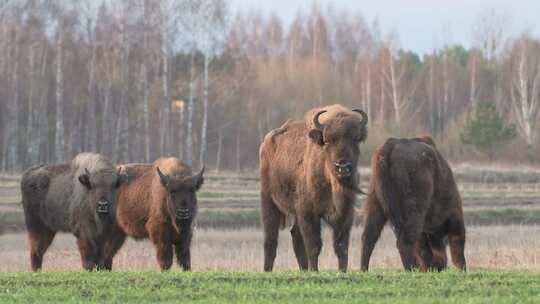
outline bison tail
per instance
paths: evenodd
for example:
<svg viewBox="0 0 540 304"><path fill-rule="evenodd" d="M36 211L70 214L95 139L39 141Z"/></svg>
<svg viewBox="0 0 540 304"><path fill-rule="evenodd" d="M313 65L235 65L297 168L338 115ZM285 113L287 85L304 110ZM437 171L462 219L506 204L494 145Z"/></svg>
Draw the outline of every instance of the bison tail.
<svg viewBox="0 0 540 304"><path fill-rule="evenodd" d="M396 143L390 139L383 146L379 152L379 157L377 161L377 165L379 174L379 181L380 181L383 203L386 207L389 219L396 232L399 231L402 226L402 222L399 209L399 195L397 185L394 181L391 172L391 164L390 157Z"/></svg>

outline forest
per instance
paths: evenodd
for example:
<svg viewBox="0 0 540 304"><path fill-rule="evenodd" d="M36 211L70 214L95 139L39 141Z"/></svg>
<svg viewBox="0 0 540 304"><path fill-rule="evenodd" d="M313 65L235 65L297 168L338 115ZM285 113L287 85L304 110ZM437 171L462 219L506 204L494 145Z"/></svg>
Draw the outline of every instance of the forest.
<svg viewBox="0 0 540 304"><path fill-rule="evenodd" d="M529 32L510 32L504 15L491 11L480 14L471 34L471 47L453 43L443 35L428 54L415 53L399 42L399 30L384 32L380 20L367 20L361 13L320 6L315 1L308 10L298 12L290 23L275 15L256 11L235 11L227 0L89 0L73 1L51 0L2 0L0 4L0 171L20 171L39 163L67 162L80 151L102 152L116 163L149 162L163 155L174 155L197 167L204 165L213 170L255 170L258 165L258 148L265 134L291 118L301 118L308 109L338 102L369 114L369 136L362 148L362 164L367 165L373 150L388 137L413 136L419 134L432 134L441 150L452 162L485 161L532 163L540 161L538 130L540 91L540 38ZM515 130L515 136L499 144L487 155L462 139L464 127L480 103L491 103L504 122Z"/></svg>

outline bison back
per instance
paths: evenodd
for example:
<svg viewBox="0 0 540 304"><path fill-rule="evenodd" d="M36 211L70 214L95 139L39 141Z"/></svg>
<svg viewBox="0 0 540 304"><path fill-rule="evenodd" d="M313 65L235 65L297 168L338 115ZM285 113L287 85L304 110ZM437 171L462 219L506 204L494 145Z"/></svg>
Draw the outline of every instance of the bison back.
<svg viewBox="0 0 540 304"><path fill-rule="evenodd" d="M377 152L376 166L375 171L377 175L376 181L380 186L380 192L381 200L390 220L396 231L400 231L408 218L414 217L417 213L425 213L429 206L434 189L434 181L436 172L435 168L436 152L433 147L425 143L407 139L389 139Z"/></svg>

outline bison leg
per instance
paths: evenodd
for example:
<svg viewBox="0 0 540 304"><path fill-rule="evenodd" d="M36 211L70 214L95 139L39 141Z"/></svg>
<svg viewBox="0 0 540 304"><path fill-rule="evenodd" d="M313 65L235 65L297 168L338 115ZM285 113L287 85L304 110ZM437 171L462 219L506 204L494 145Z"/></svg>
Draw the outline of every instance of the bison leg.
<svg viewBox="0 0 540 304"><path fill-rule="evenodd" d="M77 243L81 257L82 265L84 269L90 271L94 269L99 261L99 251L96 245L92 240L88 238L80 235L77 239Z"/></svg>
<svg viewBox="0 0 540 304"><path fill-rule="evenodd" d="M295 223L292 228L291 230L291 234L293 243L293 247L299 267L299 269L303 271L308 269L308 262L305 248L303 239L299 228L297 224Z"/></svg>
<svg viewBox="0 0 540 304"><path fill-rule="evenodd" d="M113 259L117 252L121 248L125 241L126 235L120 231L116 231L112 234L114 235L111 239L106 241L104 245L103 254L102 258L98 266L98 270L112 270Z"/></svg>
<svg viewBox="0 0 540 304"><path fill-rule="evenodd" d="M465 240L465 228L462 217L455 216L449 219L448 226L448 234L450 250L452 261L455 266L459 269L465 271L466 269L466 262L464 254Z"/></svg>
<svg viewBox="0 0 540 304"><path fill-rule="evenodd" d="M433 253L428 240L428 235L424 233L422 233L417 243L417 264L418 264L421 271L428 271L432 266L434 259Z"/></svg>
<svg viewBox="0 0 540 304"><path fill-rule="evenodd" d="M345 222L333 228L333 245L335 253L338 259L338 267L341 272L346 272L348 267L348 253L350 237L350 232L352 225L353 220L351 215Z"/></svg>
<svg viewBox="0 0 540 304"><path fill-rule="evenodd" d="M382 230L387 220L383 210L379 206L378 204L368 201L365 209L364 218L364 230L362 236L361 263L361 271L366 271L368 270L370 258L376 243L380 236Z"/></svg>
<svg viewBox="0 0 540 304"><path fill-rule="evenodd" d="M156 251L156 255L159 267L163 271L171 269L173 258L173 249L172 242L168 241L168 239L161 235L151 234L151 238L154 245Z"/></svg>
<svg viewBox="0 0 540 304"><path fill-rule="evenodd" d="M308 270L314 271L318 271L318 259L321 249L322 245L321 236L321 225L320 218L314 216L308 215L299 216L299 220L298 224L304 241L304 244L308 258Z"/></svg>
<svg viewBox="0 0 540 304"><path fill-rule="evenodd" d="M264 228L264 271L269 272L273 270L273 268L277 250L279 230L283 215L276 206L270 196L262 193L261 198L262 221Z"/></svg>
<svg viewBox="0 0 540 304"><path fill-rule="evenodd" d="M190 248L192 236L192 232L190 228L189 231L181 235L181 239L179 243L175 245L175 251L178 265L182 267L184 271L191 271L191 261Z"/></svg>
<svg viewBox="0 0 540 304"><path fill-rule="evenodd" d="M444 242L443 237L438 236L434 236L429 239L429 243L431 250L433 258L429 268L433 270L442 271L447 268L447 261L446 246Z"/></svg>
<svg viewBox="0 0 540 304"><path fill-rule="evenodd" d="M423 222L424 224L423 217L413 216L406 221L401 229L397 231L397 246L404 268L409 271L418 268L417 260L416 257L418 252L418 248L419 240L422 232ZM410 206L412 204L406 204Z"/></svg>
<svg viewBox="0 0 540 304"><path fill-rule="evenodd" d="M54 239L55 233L51 231L45 227L42 228L44 229L38 232L34 230L29 229L28 234L30 246L30 253L31 267L32 271L39 271L42 267L43 257L46 251Z"/></svg>

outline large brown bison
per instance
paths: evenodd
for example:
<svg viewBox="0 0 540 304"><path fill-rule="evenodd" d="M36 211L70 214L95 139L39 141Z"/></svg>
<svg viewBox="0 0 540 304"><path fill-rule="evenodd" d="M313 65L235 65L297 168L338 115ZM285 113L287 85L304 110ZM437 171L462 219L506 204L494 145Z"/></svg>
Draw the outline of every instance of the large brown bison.
<svg viewBox="0 0 540 304"><path fill-rule="evenodd" d="M104 236L113 225L116 191L125 178L117 173L114 166L102 155L90 153L83 153L76 156L70 164L62 164L33 167L24 172L21 183L22 200L29 239L31 266L33 271L41 270L43 257L57 232L70 232L75 235L80 253L83 267L88 270L92 270L97 264L102 254Z"/></svg>
<svg viewBox="0 0 540 304"><path fill-rule="evenodd" d="M401 139L389 138L372 157L372 173L370 190L364 212L365 227L362 238L361 270L367 271L371 254L385 223L389 219L397 239L397 245L404 268L410 270L417 268L423 271L430 270L441 270L447 267L446 242L448 240L453 263L461 270L465 270L466 264L464 255L465 235L461 199L449 165L437 150L433 141L429 136L410 139Z"/></svg>
<svg viewBox="0 0 540 304"><path fill-rule="evenodd" d="M307 112L304 120L286 122L283 126L268 133L260 148L261 199L262 221L264 228L264 271L272 271L277 249L279 228L284 226L286 217L294 217L294 222L291 232L294 251L301 270L318 270L318 257L322 246L321 235L321 218L333 228L334 249L338 258L339 270L347 271L350 232L353 221L355 194L359 192L358 183L357 163L360 155L359 144L364 141L367 135L367 116L362 110L350 110L340 105L333 105Z"/></svg>
<svg viewBox="0 0 540 304"><path fill-rule="evenodd" d="M190 247L192 235L192 224L197 212L197 204L196 193L203 183L203 176L204 168L194 176L190 167L176 158L164 158L156 160L153 164L129 164L120 166L129 177L129 182L121 187L118 197L116 219L118 226L116 231L112 233L107 241L102 267L111 270L113 258L124 242L127 234L137 240L150 238L156 249L158 264L162 270L167 270L172 266L173 252L173 246L179 265L185 270L191 270L191 264Z"/></svg>

